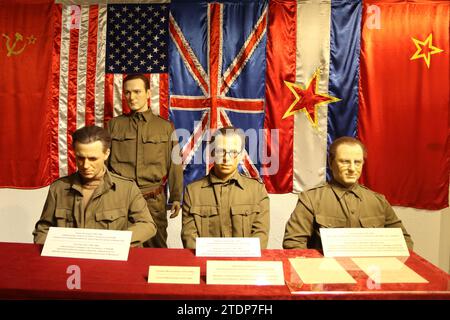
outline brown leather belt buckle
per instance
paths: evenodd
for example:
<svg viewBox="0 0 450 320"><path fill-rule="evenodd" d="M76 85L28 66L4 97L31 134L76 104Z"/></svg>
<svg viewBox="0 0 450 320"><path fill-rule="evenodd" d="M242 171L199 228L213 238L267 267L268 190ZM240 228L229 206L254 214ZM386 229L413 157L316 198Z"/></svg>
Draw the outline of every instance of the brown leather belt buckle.
<svg viewBox="0 0 450 320"><path fill-rule="evenodd" d="M143 196L146 200L151 199L156 199L159 194L161 194L163 189L162 186L159 186L159 187L152 191L144 193Z"/></svg>
<svg viewBox="0 0 450 320"><path fill-rule="evenodd" d="M144 199L148 200L149 199L156 199L156 194L154 192L151 192L143 194Z"/></svg>

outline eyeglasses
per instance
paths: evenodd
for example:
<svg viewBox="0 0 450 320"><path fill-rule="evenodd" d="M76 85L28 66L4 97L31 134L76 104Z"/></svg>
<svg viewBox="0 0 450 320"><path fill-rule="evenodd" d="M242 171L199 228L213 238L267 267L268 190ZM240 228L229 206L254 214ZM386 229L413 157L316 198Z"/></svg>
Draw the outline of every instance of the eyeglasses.
<svg viewBox="0 0 450 320"><path fill-rule="evenodd" d="M223 149L216 149L214 154L216 158L217 157L221 158L225 157L228 154L230 157L234 159L238 157L238 156L241 152L242 151L232 150L226 151Z"/></svg>

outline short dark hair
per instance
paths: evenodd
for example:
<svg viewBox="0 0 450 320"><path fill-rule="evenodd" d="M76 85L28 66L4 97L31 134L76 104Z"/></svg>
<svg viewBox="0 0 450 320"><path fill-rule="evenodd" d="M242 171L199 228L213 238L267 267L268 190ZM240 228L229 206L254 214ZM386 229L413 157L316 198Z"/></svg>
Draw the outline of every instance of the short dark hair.
<svg viewBox="0 0 450 320"><path fill-rule="evenodd" d="M242 143L241 144L242 147L240 151L242 151L245 147L246 138L244 133L242 129L236 127L230 126L225 126L227 127L223 127L216 130L211 138L211 139L210 143L213 144L217 136L222 135L226 136L227 135L236 135L240 137Z"/></svg>
<svg viewBox="0 0 450 320"><path fill-rule="evenodd" d="M364 144L359 140L353 137L348 136L344 136L339 138L338 138L333 141L329 148L329 163L330 163L334 160L336 155L336 151L338 147L339 146L343 144L350 145L359 145L363 152L363 156L365 160L367 156L367 150Z"/></svg>
<svg viewBox="0 0 450 320"><path fill-rule="evenodd" d="M127 81L138 79L142 80L144 82L145 88L146 90L150 90L150 85L149 78L143 74L130 74L126 76L123 81L123 84L124 86Z"/></svg>
<svg viewBox="0 0 450 320"><path fill-rule="evenodd" d="M110 148L111 144L111 137L108 131L101 127L93 125L94 126L86 126L79 129L75 131L72 135L72 145L75 149L75 143L78 142L84 144L86 144L98 141L102 143L103 147L103 151L106 152L106 150Z"/></svg>

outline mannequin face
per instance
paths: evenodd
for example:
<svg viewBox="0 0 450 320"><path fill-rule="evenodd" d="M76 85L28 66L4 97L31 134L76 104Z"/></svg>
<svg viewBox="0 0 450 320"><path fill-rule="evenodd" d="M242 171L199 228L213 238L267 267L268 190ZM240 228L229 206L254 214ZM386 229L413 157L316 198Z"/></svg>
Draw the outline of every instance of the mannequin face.
<svg viewBox="0 0 450 320"><path fill-rule="evenodd" d="M241 159L242 143L241 139L238 135L234 134L230 134L228 135L220 135L216 136L214 144L214 172L217 177L224 179L230 177L237 171L238 165Z"/></svg>
<svg viewBox="0 0 450 320"><path fill-rule="evenodd" d="M331 169L334 180L339 183L345 187L349 187L357 183L358 180L361 175L362 169L364 162L364 157L362 148L356 144L342 144L337 147L336 151L336 155L331 164Z"/></svg>
<svg viewBox="0 0 450 320"><path fill-rule="evenodd" d="M76 158L76 162L78 171L83 178L87 180L93 179L103 172L105 164L104 164L108 157L110 153L110 149L103 151L103 145L99 140L94 142L85 144L76 142L74 148Z"/></svg>
<svg viewBox="0 0 450 320"><path fill-rule="evenodd" d="M148 110L148 100L150 97L150 90L146 90L144 81L140 79L132 79L134 80L129 80L125 82L123 90L129 107L133 112L144 112Z"/></svg>

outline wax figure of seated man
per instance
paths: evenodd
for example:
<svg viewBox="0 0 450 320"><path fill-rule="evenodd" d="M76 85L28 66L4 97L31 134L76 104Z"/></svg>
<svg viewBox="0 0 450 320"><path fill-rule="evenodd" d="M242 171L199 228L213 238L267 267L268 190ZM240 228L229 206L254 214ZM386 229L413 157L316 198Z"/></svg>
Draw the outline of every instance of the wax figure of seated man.
<svg viewBox="0 0 450 320"><path fill-rule="evenodd" d="M255 179L241 175L238 171L238 165L242 157L242 153L245 147L245 138L241 130L231 127L227 127L217 130L211 142L214 166L208 175L189 184L185 190L182 208L182 225L181 238L185 248L196 248L196 237L259 237L262 249L267 247L269 228L269 198L264 184Z"/></svg>
<svg viewBox="0 0 450 320"><path fill-rule="evenodd" d="M296 207L286 224L283 246L286 249L300 249L309 248L322 249L319 228L337 228L341 227L352 228L382 228L386 227L401 228L409 249L413 249L413 241L394 211L384 196L372 191L358 183L367 153L364 145L357 139L350 137L342 137L337 139L330 145L329 156L329 164L333 177L331 182L319 187L300 193Z"/></svg>
<svg viewBox="0 0 450 320"><path fill-rule="evenodd" d="M96 126L87 126L79 129L73 133L73 145L78 171L71 175L60 178L51 184L41 217L36 224L33 234L35 243L41 244L45 242L49 228L53 226L58 227L123 230L132 230L131 246L140 246L156 234L156 226L151 216L144 198L134 181L109 172L105 164L110 152L111 138L107 130Z"/></svg>

